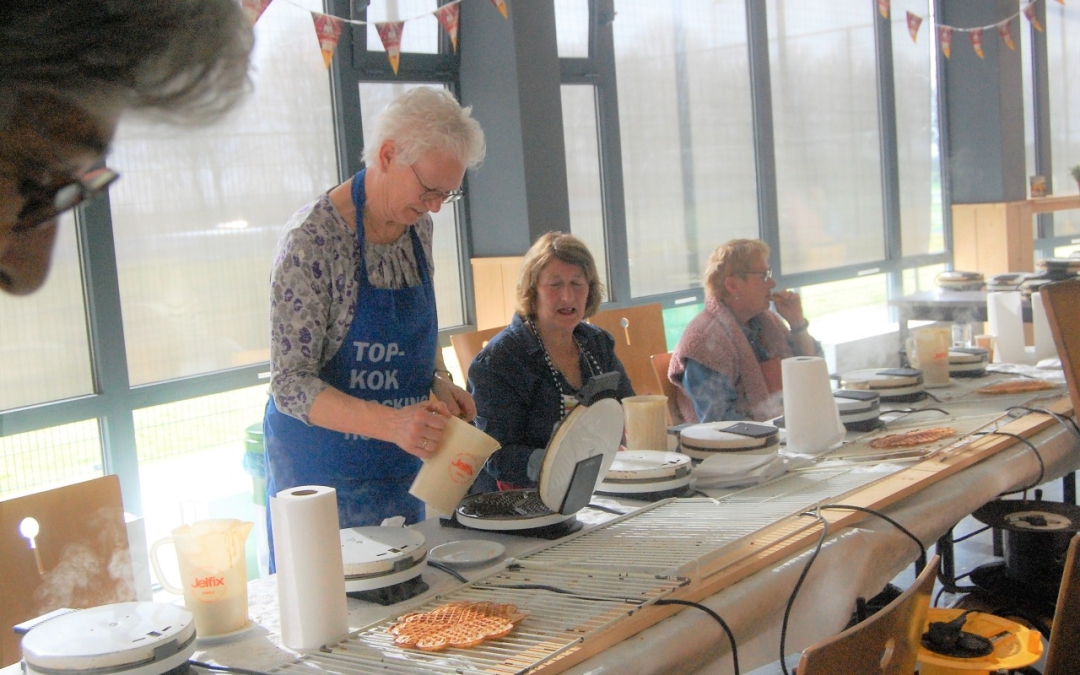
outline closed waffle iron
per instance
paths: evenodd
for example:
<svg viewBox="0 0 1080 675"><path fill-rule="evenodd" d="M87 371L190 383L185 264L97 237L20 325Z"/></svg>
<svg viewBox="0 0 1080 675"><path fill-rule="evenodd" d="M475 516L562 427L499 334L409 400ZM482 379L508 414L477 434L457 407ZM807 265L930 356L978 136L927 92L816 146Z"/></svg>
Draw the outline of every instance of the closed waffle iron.
<svg viewBox="0 0 1080 675"><path fill-rule="evenodd" d="M885 368L859 370L841 374L841 388L877 392L882 402L908 402L921 400L926 397L922 371L914 368Z"/></svg>
<svg viewBox="0 0 1080 675"><path fill-rule="evenodd" d="M627 450L617 452L610 468L597 488L597 492L618 496L651 500L675 496L680 493L689 485L691 476L691 458L687 455L674 452L651 450Z"/></svg>
<svg viewBox="0 0 1080 675"><path fill-rule="evenodd" d="M536 489L532 488L470 495L462 500L454 515L458 524L469 528L492 531L512 531L519 534L528 534L530 530L562 525L574 519L574 514L588 504L592 494L612 464L622 439L624 423L621 403L611 398L603 398L589 405L579 404L558 426L547 446Z"/></svg>
<svg viewBox="0 0 1080 675"><path fill-rule="evenodd" d="M779 449L779 428L771 424L739 421L724 421L690 425L680 431L680 446L683 453L696 460L703 460L713 456L726 454L753 455L769 455L777 453Z"/></svg>
<svg viewBox="0 0 1080 675"><path fill-rule="evenodd" d="M420 578L427 557L428 547L422 533L410 528L386 526L368 526L341 529L340 534L346 593L351 597L386 604L384 597L394 602L409 598L427 590L428 586Z"/></svg>
<svg viewBox="0 0 1080 675"><path fill-rule="evenodd" d="M949 353L949 372L951 377L981 377L987 374L986 369L989 363L989 351L981 348L971 348L951 347Z"/></svg>

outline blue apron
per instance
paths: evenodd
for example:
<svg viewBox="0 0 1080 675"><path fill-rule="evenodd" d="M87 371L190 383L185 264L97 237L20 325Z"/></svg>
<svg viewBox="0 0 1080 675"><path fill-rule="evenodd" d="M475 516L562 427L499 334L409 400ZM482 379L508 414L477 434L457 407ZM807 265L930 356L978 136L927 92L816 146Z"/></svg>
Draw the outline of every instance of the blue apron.
<svg viewBox="0 0 1080 675"><path fill-rule="evenodd" d="M399 408L429 399L438 329L433 284L421 242L414 227L408 228L421 281L420 285L396 290L375 288L369 282L364 251L365 242L362 218L365 200L364 170L354 176L352 190L360 255L356 309L351 326L337 354L320 370L320 379L351 396ZM402 514L410 524L424 519L423 503L407 492L422 462L393 443L311 426L278 410L271 396L264 421L264 441L268 473L267 498L282 490L301 485L322 485L336 488L340 528L380 524L384 518Z"/></svg>

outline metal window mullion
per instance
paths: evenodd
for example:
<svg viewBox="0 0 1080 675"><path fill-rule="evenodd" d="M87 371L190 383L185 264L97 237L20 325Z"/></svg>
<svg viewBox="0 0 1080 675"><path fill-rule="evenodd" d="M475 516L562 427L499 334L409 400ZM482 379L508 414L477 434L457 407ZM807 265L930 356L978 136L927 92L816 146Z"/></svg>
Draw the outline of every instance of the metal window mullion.
<svg viewBox="0 0 1080 675"><path fill-rule="evenodd" d="M93 385L103 407L98 419L105 472L119 475L126 510L137 515L143 514L133 413L129 398L130 386L118 275L118 268L109 200L106 195L85 205L76 212L77 227Z"/></svg>
<svg viewBox="0 0 1080 675"><path fill-rule="evenodd" d="M866 3L874 24L877 84L877 92L884 233L884 254L887 261L899 260L903 257L900 201L898 140L894 69L892 54L891 20L880 18L876 2L872 1ZM902 276L899 269L887 274L887 298L903 296Z"/></svg>
<svg viewBox="0 0 1080 675"><path fill-rule="evenodd" d="M1031 55L1033 98L1035 169L1036 174L1044 176L1047 182L1047 194L1053 194L1053 173L1048 54L1047 33L1030 26L1029 31L1031 39ZM1054 238L1054 213L1043 213L1036 216L1037 257L1053 257L1053 246L1049 247L1041 240ZM1035 3L1034 9L1038 20L1042 26L1046 26L1046 3Z"/></svg>
<svg viewBox="0 0 1080 675"><path fill-rule="evenodd" d="M366 25L345 24L329 73L329 81L339 180L343 181L360 170L362 164L360 159L363 149L363 130L358 87L359 71L356 55L366 47ZM350 0L325 0L324 7L331 15L362 19L366 12L357 17L352 17Z"/></svg>
<svg viewBox="0 0 1080 675"><path fill-rule="evenodd" d="M768 28L765 2L758 0L745 0L746 13L755 158L759 235L771 248L771 264L778 277L783 275L779 225L774 126L772 107Z"/></svg>

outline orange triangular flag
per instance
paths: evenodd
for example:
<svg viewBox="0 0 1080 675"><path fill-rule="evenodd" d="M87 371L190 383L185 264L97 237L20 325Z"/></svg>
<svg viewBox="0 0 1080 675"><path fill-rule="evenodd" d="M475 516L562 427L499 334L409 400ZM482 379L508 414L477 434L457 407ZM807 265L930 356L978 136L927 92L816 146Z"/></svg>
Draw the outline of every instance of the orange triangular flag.
<svg viewBox="0 0 1080 675"><path fill-rule="evenodd" d="M1009 26L1009 22L1001 23L998 28L999 35L1001 38L1009 48L1011 50L1015 51L1016 47L1015 43L1013 40Z"/></svg>
<svg viewBox="0 0 1080 675"><path fill-rule="evenodd" d="M877 5L882 18L887 19L889 18L890 0L877 0Z"/></svg>
<svg viewBox="0 0 1080 675"><path fill-rule="evenodd" d="M334 52L338 44L341 31L341 20L333 16L315 12L311 12L320 47L326 67L329 68Z"/></svg>
<svg viewBox="0 0 1080 675"><path fill-rule="evenodd" d="M947 59L951 57L951 44L953 32L953 28L949 26L940 25L937 30L939 42L940 42L942 51Z"/></svg>
<svg viewBox="0 0 1080 675"><path fill-rule="evenodd" d="M1022 11L1036 30L1042 32L1043 28L1038 19L1035 4L1036 3L1032 2L1024 7Z"/></svg>
<svg viewBox="0 0 1080 675"><path fill-rule="evenodd" d="M984 59L984 54L982 41L983 29L980 28L976 29L972 29L969 33L969 39L976 54L980 59Z"/></svg>
<svg viewBox="0 0 1080 675"><path fill-rule="evenodd" d="M1065 0L1057 0L1058 3L1064 6L1065 4Z"/></svg>
<svg viewBox="0 0 1080 675"><path fill-rule="evenodd" d="M457 3L450 5L444 5L434 12L439 23L448 34L452 42L454 51L456 52L459 16L459 5Z"/></svg>
<svg viewBox="0 0 1080 675"><path fill-rule="evenodd" d="M375 26L388 56L389 61L395 75L397 75L399 66L401 40L404 24L403 20L402 21L390 22L376 23Z"/></svg>
<svg viewBox="0 0 1080 675"><path fill-rule="evenodd" d="M907 26L913 42L917 42L917 35L921 26L923 19L909 11L907 13Z"/></svg>
<svg viewBox="0 0 1080 675"><path fill-rule="evenodd" d="M504 18L508 18L508 12L505 0L491 0L492 4L500 11Z"/></svg>
<svg viewBox="0 0 1080 675"><path fill-rule="evenodd" d="M255 25L258 20L273 0L242 0L242 8L248 17L251 24Z"/></svg>

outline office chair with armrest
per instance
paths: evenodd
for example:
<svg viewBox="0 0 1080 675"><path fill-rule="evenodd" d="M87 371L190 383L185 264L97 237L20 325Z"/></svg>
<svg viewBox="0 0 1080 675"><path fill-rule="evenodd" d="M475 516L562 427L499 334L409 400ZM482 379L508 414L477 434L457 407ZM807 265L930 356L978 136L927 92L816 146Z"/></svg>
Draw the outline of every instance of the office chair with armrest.
<svg viewBox="0 0 1080 675"><path fill-rule="evenodd" d="M468 372L472 361L475 357L491 339L506 326L500 326L467 333L452 334L450 338L463 377L468 381ZM460 384L464 387L465 383Z"/></svg>

